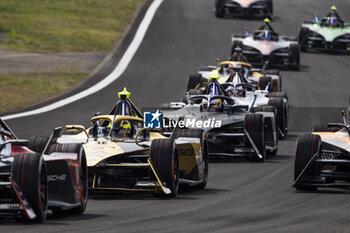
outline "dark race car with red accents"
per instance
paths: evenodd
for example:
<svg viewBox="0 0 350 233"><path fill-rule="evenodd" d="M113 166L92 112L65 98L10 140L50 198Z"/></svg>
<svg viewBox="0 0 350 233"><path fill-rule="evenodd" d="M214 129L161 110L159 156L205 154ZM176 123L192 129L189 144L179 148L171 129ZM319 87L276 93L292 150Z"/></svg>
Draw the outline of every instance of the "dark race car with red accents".
<svg viewBox="0 0 350 233"><path fill-rule="evenodd" d="M72 214L82 214L85 210L87 204L88 190L87 164L84 152L80 144L62 144L58 146L55 144L60 133L60 128L55 129L49 138L45 137L32 137L28 140L19 140L4 121L0 118L0 217L14 216L17 220L27 222L44 222L48 208L55 214L69 213Z"/></svg>
<svg viewBox="0 0 350 233"><path fill-rule="evenodd" d="M215 0L215 8L216 16L219 18L226 16L226 15L231 16L235 16L256 17L268 17L272 18L273 16L273 4L272 0Z"/></svg>

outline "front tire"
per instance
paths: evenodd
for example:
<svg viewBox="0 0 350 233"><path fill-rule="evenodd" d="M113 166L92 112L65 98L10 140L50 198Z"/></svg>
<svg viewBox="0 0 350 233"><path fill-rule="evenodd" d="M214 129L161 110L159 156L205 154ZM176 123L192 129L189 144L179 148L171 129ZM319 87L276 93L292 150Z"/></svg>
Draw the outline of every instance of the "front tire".
<svg viewBox="0 0 350 233"><path fill-rule="evenodd" d="M294 182L299 177L301 173L314 155L316 153L320 154L321 143L321 139L319 135L310 134L306 134L299 137L297 143L295 155L294 174ZM317 186L306 185L299 181L295 184L295 188L298 190L312 191L317 190ZM317 167L315 162L311 162L311 163L307 169L304 174L307 175L314 176L318 175Z"/></svg>
<svg viewBox="0 0 350 233"><path fill-rule="evenodd" d="M170 189L171 193L164 196L172 198L176 197L178 191L179 183L179 175L178 156L175 147L175 143L174 139L155 139L152 141L150 153L150 158L155 169L161 181L166 183L166 187Z"/></svg>
<svg viewBox="0 0 350 233"><path fill-rule="evenodd" d="M36 215L36 218L31 220L27 219L28 221L37 222L43 222L46 218L47 209L48 205L48 192L47 169L46 164L42 157L38 152L33 154L20 154L15 156L13 165L12 170L12 178L15 183L19 186L19 188L23 193Z"/></svg>
<svg viewBox="0 0 350 233"><path fill-rule="evenodd" d="M259 161L257 162L262 162L265 160L266 156L266 150L264 138L264 119L262 114L258 114L248 113L245 117L244 123L244 127L247 132L251 138L262 156L260 159L257 155L254 160ZM245 140L245 144L247 147L251 147L251 145L248 138L246 136Z"/></svg>

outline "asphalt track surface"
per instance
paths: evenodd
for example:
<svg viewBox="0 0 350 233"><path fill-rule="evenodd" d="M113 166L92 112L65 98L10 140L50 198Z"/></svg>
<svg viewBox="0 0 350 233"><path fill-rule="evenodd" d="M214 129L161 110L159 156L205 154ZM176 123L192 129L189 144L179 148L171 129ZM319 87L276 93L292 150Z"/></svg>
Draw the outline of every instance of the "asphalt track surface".
<svg viewBox="0 0 350 233"><path fill-rule="evenodd" d="M0 220L0 232L191 232L350 232L349 191L322 189L315 193L296 192L291 186L293 177L293 156L297 135L312 129L314 123L325 123L329 121L340 121L340 111L348 105L350 80L349 74L350 56L313 53L301 53L301 71L283 71L283 89L288 92L291 107L290 114L290 135L280 143L278 155L261 164L237 160L215 160L210 165L209 183L205 190L186 190L181 192L176 199L168 200L157 199L148 194L101 195L92 197L89 201L86 213L81 216L70 216L56 217L51 214L43 225L22 225L10 220ZM240 32L246 27L250 32L262 23L258 20L232 19L216 19L212 11L214 1L206 0L165 0L159 9L139 50L124 74L115 82L106 89L79 101L48 113L7 121L20 138L32 135L48 135L54 126L77 123L88 125L89 119L97 111L106 112L117 98L115 94L125 86L131 91L134 102L141 107L157 106L161 103L180 99L184 92L188 74L195 71L202 65L215 64L215 57L223 59L229 57L230 37L233 32ZM276 31L288 35L296 35L302 20L311 19L316 11L319 17L325 15L333 1L281 0L274 2L275 17L273 24ZM350 12L349 1L335 1L338 11L346 22L350 22ZM125 43L120 48L121 53L125 47Z"/></svg>

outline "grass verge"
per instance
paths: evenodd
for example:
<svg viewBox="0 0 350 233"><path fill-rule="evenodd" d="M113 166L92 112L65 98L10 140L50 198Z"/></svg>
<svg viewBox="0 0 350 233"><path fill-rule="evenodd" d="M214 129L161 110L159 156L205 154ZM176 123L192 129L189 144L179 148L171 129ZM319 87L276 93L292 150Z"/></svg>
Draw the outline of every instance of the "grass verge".
<svg viewBox="0 0 350 233"><path fill-rule="evenodd" d="M83 79L88 74L74 71L70 71L72 72L42 73L16 74L17 75L0 75L0 112L3 112L29 105L33 104L41 100L51 97L67 90L71 88Z"/></svg>
<svg viewBox="0 0 350 233"><path fill-rule="evenodd" d="M0 49L4 49L25 52L43 53L108 51L112 48L131 19L136 8L144 1L142 0L23 0L0 0ZM37 73L0 75L0 113L30 105L58 94L72 88L88 74L75 70L61 71L50 73L43 73L39 67Z"/></svg>
<svg viewBox="0 0 350 233"><path fill-rule="evenodd" d="M54 52L93 51L105 51L111 49L114 43L130 20L137 6L141 4L143 0L24 0L0 0L0 47L13 50L31 52L43 52L47 53Z"/></svg>

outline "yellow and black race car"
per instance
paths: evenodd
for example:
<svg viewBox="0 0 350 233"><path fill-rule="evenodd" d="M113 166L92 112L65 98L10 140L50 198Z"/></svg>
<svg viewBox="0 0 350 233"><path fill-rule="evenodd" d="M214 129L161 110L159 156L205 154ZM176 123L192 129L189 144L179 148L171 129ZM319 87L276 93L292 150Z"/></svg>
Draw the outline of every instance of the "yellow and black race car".
<svg viewBox="0 0 350 233"><path fill-rule="evenodd" d="M350 128L346 123L344 111L343 116L344 123L330 123L325 128L317 126L314 128L313 133L300 136L298 140L295 152L294 183L293 186L298 190L315 190L319 187L350 188Z"/></svg>
<svg viewBox="0 0 350 233"><path fill-rule="evenodd" d="M255 85L257 89L264 90L270 82L269 89L270 92L280 92L282 87L281 74L280 70L267 70L264 68L261 69L253 68L251 64L246 61L245 57L239 52L237 52L232 55L230 60L220 62L217 66L208 66L200 68L197 74L191 74L188 79L187 90L194 89L204 89L209 81L209 77L214 76L219 76L218 83L226 83L234 73L239 72L243 75L247 83Z"/></svg>
<svg viewBox="0 0 350 233"><path fill-rule="evenodd" d="M89 191L147 191L173 197L177 194L179 183L182 183L202 188L206 186L208 175L208 158L206 140L203 130L176 128L169 139L157 132L143 128L143 118L137 117L140 113L129 99L130 93L125 90L119 93L120 101L112 108L113 115L101 115L91 118L92 127L86 128L80 125L67 125L64 132L57 141L58 144L82 143L86 155L89 175Z"/></svg>

